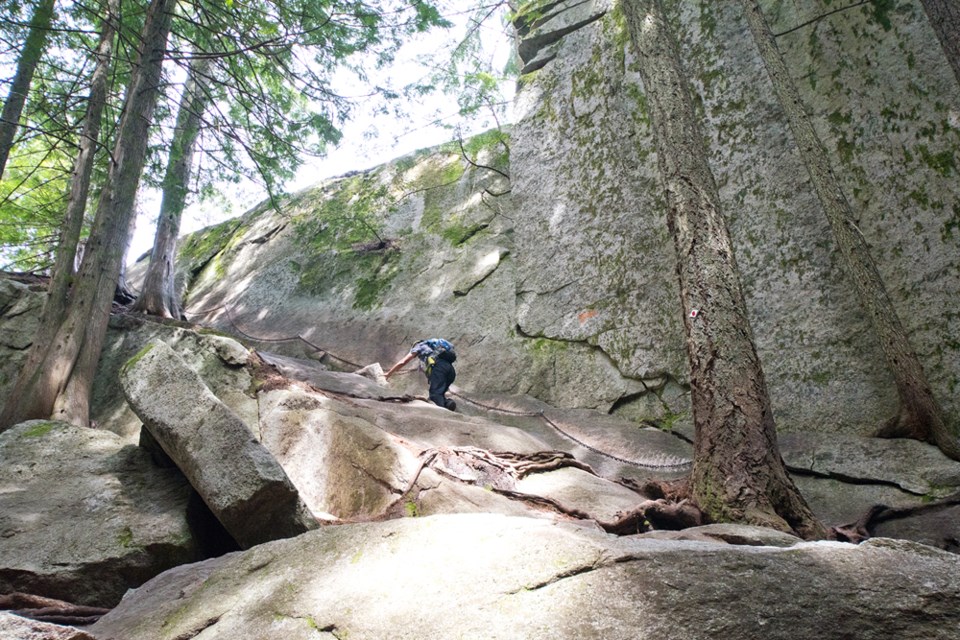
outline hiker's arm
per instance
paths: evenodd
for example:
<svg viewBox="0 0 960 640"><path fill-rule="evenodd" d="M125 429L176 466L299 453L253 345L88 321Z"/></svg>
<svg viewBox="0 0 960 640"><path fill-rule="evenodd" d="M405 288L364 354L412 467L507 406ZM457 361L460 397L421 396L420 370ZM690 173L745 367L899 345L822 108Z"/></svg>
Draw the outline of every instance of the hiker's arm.
<svg viewBox="0 0 960 640"><path fill-rule="evenodd" d="M411 352L398 362L385 373L385 377L388 378L397 370L401 368L411 361L417 354Z"/></svg>

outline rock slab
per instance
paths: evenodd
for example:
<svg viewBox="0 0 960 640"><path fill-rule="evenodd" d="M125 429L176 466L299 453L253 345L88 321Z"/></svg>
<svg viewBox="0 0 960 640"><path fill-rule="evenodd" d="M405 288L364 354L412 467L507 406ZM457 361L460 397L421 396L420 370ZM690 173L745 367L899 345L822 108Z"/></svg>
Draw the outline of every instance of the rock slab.
<svg viewBox="0 0 960 640"><path fill-rule="evenodd" d="M720 542L670 541L608 535L592 529L532 519L480 514L460 514L331 527L167 572L131 594L90 629L101 640L171 640L175 638L297 640L319 637L390 640L467 638L515 640L539 638L689 640L725 638L806 639L829 637L913 640L956 640L960 626L960 557L913 543L876 539L858 546L842 543L799 543L788 547L732 545Z"/></svg>
<svg viewBox="0 0 960 640"><path fill-rule="evenodd" d="M196 545L187 521L187 506L191 488L177 470L154 467L147 453L107 431L81 428L57 421L28 421L0 434L0 593L24 592L85 605L112 607L129 589L180 563L196 561Z"/></svg>
<svg viewBox="0 0 960 640"><path fill-rule="evenodd" d="M0 636L6 640L96 640L96 638L83 631L72 627L40 622L6 612L0 612Z"/></svg>
<svg viewBox="0 0 960 640"><path fill-rule="evenodd" d="M164 342L155 339L122 368L120 378L127 401L162 448L181 470L213 513L242 548L285 537L298 535L317 525L282 468L245 423L210 391L199 376Z"/></svg>

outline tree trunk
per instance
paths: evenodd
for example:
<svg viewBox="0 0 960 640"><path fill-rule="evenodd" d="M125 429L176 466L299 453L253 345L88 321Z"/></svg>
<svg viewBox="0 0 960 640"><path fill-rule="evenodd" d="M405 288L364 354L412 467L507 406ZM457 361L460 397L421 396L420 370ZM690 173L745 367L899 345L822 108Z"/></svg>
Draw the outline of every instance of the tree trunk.
<svg viewBox="0 0 960 640"><path fill-rule="evenodd" d="M164 178L161 206L154 243L142 290L132 310L163 317L181 319L183 314L175 283L175 268L176 244L188 192L194 153L199 134L202 114L209 99L204 88L205 76L210 65L209 58L201 57L192 61L179 108L176 126Z"/></svg>
<svg viewBox="0 0 960 640"><path fill-rule="evenodd" d="M960 4L955 0L922 0L923 7L938 38L958 83L960 83Z"/></svg>
<svg viewBox="0 0 960 640"><path fill-rule="evenodd" d="M695 433L691 494L702 510L714 521L744 522L796 533L807 539L826 537L825 528L817 521L787 473L778 448L775 426L762 370L752 338L729 234L719 206L720 200L681 65L678 48L667 25L660 0L624 0L629 37L638 56L668 204L667 221L675 246L690 370Z"/></svg>
<svg viewBox="0 0 960 640"><path fill-rule="evenodd" d="M0 117L0 177L3 174L19 124L20 118L31 86L34 73L45 50L47 39L53 19L55 0L41 0L32 16L27 37L19 58L15 75Z"/></svg>
<svg viewBox="0 0 960 640"><path fill-rule="evenodd" d="M740 0L752 33L798 146L799 151L817 193L842 256L846 271L854 284L862 307L867 311L879 340L889 368L895 379L900 403L899 412L877 434L883 437L907 437L929 442L938 446L943 453L956 460L960 460L960 446L955 435L950 432L941 409L933 394L919 359L914 351L869 251L869 246L854 221L853 212L830 165L826 151L802 105L800 96L756 0Z"/></svg>
<svg viewBox="0 0 960 640"><path fill-rule="evenodd" d="M52 417L85 426L89 423L89 396L93 378L105 336L111 305L128 239L136 194L145 159L149 128L158 96L161 70L174 0L151 0L144 25L139 59L129 85L110 168L100 200L83 261L76 278L64 318L39 365L22 371L0 420L0 430L27 419Z"/></svg>
<svg viewBox="0 0 960 640"><path fill-rule="evenodd" d="M113 54L115 30L114 22L117 18L119 0L109 0L103 22L100 41L96 54L97 62L91 78L91 90L88 98L83 130L79 143L79 152L74 165L66 211L61 229L44 315L41 320L41 327L47 327L53 324L52 320L61 317L66 306L69 287L75 268L77 254L95 158L98 145L102 118L106 102L110 65Z"/></svg>
<svg viewBox="0 0 960 640"><path fill-rule="evenodd" d="M116 18L119 0L110 0L105 18L97 53L97 63L91 79L91 89L85 116L84 129L80 139L80 149L74 167L67 206L46 301L42 313L39 327L23 367L23 372L31 372L36 376L60 327L66 312L71 285L75 271L80 236L103 113L105 105L115 29L113 22ZM11 398L19 397L22 385L33 385L38 379L21 377ZM6 424L6 410L0 418L0 430L15 423Z"/></svg>

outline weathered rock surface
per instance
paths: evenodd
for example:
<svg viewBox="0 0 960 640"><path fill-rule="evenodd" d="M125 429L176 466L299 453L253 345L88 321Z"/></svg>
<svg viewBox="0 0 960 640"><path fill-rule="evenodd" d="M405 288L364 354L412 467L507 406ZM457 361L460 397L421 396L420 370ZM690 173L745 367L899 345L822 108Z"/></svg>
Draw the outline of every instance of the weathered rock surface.
<svg viewBox="0 0 960 640"><path fill-rule="evenodd" d="M645 403L660 397L674 414L688 412L686 397L676 394L686 377L674 260L646 102L650 100L637 72L645 61L634 57L620 9L607 0L569 1L517 12L520 51L536 49L537 72L526 75L516 100L511 161L516 240L512 253L518 285L517 322L524 334L557 341L582 341L602 347L625 377L642 378L653 393L622 397L616 410L646 418L656 417ZM845 276L818 200L738 3L668 2L664 4L701 118L700 125L733 241L753 331L780 430L867 435L896 412L896 395L878 342ZM946 173L927 160L942 153L956 158L960 143L959 88L920 2L903 2L890 11L822 11L822 5L758 2L770 26L829 156L826 160L837 177L940 400L955 418L960 410L955 389L960 378L960 346L943 338L958 333L958 315L943 312L960 293L957 274L960 245L956 215L960 194L953 167ZM911 92L918 73L913 58L923 59L923 96ZM926 146L930 129L945 131ZM581 16L602 13L599 19L580 23Z"/></svg>
<svg viewBox="0 0 960 640"><path fill-rule="evenodd" d="M932 505L926 508L913 510L903 513L900 517L892 516L877 523L871 530L872 535L912 540L938 548L960 554L960 504L951 505Z"/></svg>
<svg viewBox="0 0 960 640"><path fill-rule="evenodd" d="M90 605L113 606L127 590L173 566L197 559L196 545L186 518L190 488L182 475L174 470L156 468L144 451L124 443L113 433L47 421L28 421L0 434L0 593L19 591Z"/></svg>
<svg viewBox="0 0 960 640"><path fill-rule="evenodd" d="M319 395L296 390L277 390L260 394L260 435L263 445L272 453L288 475L306 504L317 517L329 516L344 520L374 517L385 513L402 494L409 489L419 465L415 454L398 442L398 438L380 429L363 417L343 413L341 403Z"/></svg>
<svg viewBox="0 0 960 640"><path fill-rule="evenodd" d="M309 440L295 424L299 420L309 424L311 407L324 407L318 414L324 423L347 419L382 429L390 459L405 459L394 448L398 443L422 461L433 451L439 452L413 483L409 464L394 464L392 472L372 464L369 480L355 484L381 496L370 505L402 505L406 513L430 514L485 511L505 514L566 519L571 513L604 524L646 498L637 491L633 496L620 482L640 488L646 480L673 480L690 472L693 451L684 434L668 433L594 411L559 409L529 397L455 392L462 413L452 413L420 400L403 402L359 375L318 371L313 363L261 354L264 360L282 362L284 373L307 382L320 392L271 392L261 395L262 412L279 398L291 398L278 442L320 455L323 445L302 446ZM876 504L903 509L922 506L930 498L950 495L960 489L960 463L946 458L933 447L914 441L868 439L856 436L786 435L781 440L783 455L814 512L829 526L852 524ZM522 477L500 473L483 455L490 452L508 452L525 457L548 451L564 452L588 468L589 472L568 465ZM922 525L909 523L933 517L928 514L908 514L896 525L906 538L951 549L951 527L937 519L938 527L921 536ZM311 495L325 473L307 463L308 473L289 472L302 493ZM365 517L380 517L384 512L364 510ZM279 458L284 459L283 447L271 445ZM346 454L353 461L361 454Z"/></svg>
<svg viewBox="0 0 960 640"><path fill-rule="evenodd" d="M199 375L162 341L156 340L149 344L122 369L120 379L128 402L154 438L181 470L219 521L243 548L281 537L297 535L314 527L315 523L284 471L269 452L257 440L250 428L209 390Z"/></svg>
<svg viewBox="0 0 960 640"><path fill-rule="evenodd" d="M789 547L749 546L611 536L595 530L531 519L486 515L450 515L330 527L165 573L126 597L120 605L90 629L101 640L170 640L201 635L208 639L248 637L290 640L324 637L375 638L574 638L692 640L712 638L763 638L771 640L824 637L897 638L908 640L954 640L960 625L960 557L911 543L878 538L860 546L838 543L799 543Z"/></svg>
<svg viewBox="0 0 960 640"><path fill-rule="evenodd" d="M315 362L264 352L258 353L266 363L275 367L279 373L286 377L302 381L317 387L343 395L382 400L410 400L409 395L394 391L379 382L375 372L372 378L364 373L356 372L355 374L331 371ZM364 368L374 372L374 367L379 368L382 376L382 370L377 362Z"/></svg>
<svg viewBox="0 0 960 640"><path fill-rule="evenodd" d="M97 640L95 637L82 630L72 627L40 622L19 616L11 613L0 611L0 636L6 640Z"/></svg>
<svg viewBox="0 0 960 640"><path fill-rule="evenodd" d="M896 486L907 492L933 498L940 498L952 494L960 483L960 463L948 458L935 448L915 440L901 439L885 439L838 435L816 434L788 434L780 438L781 454L790 468L855 482L864 480Z"/></svg>
<svg viewBox="0 0 960 640"><path fill-rule="evenodd" d="M204 331L160 322L137 315L118 315L111 318L105 346L100 358L91 401L91 419L101 426L121 435L127 442L138 443L141 422L131 409L116 382L123 365L153 339L161 339L198 373L212 392L225 404L248 424L255 424L257 417L256 394L250 393L251 377L243 365L249 356L249 351L234 339Z"/></svg>
<svg viewBox="0 0 960 640"><path fill-rule="evenodd" d="M514 17L523 72L509 147L497 132L422 152L291 195L278 213L263 203L237 219L195 234L185 243L178 263L191 282L186 306L194 319L262 340L258 345L296 356L311 354L333 368L352 371L374 362L394 362L417 339L440 334L456 342L461 358L460 387L472 393L529 394L555 406L587 408L670 425L690 417L687 365L673 253L644 86L632 50L619 7L609 0L564 1L518 6ZM897 412L892 378L868 318L843 272L826 220L739 4L666 2L665 9L678 41L733 243L753 332L780 430L868 435ZM914 1L836 11L766 0L760 3L828 155L821 161L834 171L939 399L953 424L960 413L960 342L945 337L960 334L960 316L951 310L960 293L959 183L955 177L960 137L959 88L921 3ZM395 381L397 389L411 394L419 385L415 375Z"/></svg>
<svg viewBox="0 0 960 640"><path fill-rule="evenodd" d="M15 381L20 368L26 357L27 352L39 325L39 318L45 298L45 293L32 290L29 286L6 277L0 277L0 398L6 398Z"/></svg>

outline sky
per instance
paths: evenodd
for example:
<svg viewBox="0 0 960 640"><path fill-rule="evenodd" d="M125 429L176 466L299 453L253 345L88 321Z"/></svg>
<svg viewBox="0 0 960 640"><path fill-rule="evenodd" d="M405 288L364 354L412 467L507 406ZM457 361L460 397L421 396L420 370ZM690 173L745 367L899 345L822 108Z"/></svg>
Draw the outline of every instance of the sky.
<svg viewBox="0 0 960 640"><path fill-rule="evenodd" d="M465 123L458 115L456 100L451 96L437 95L422 99L418 104L408 104L409 117L402 119L365 113L362 107L356 110L355 117L341 128L343 137L339 146L330 148L324 158L307 158L294 178L284 187L286 192L295 192L351 171L368 169L417 150L441 144L455 138L456 132L449 127L460 124L466 136L494 127L492 120L480 118ZM247 182L229 186L223 201L211 201L189 204L181 224L182 235L242 214L267 197L266 190L255 184ZM451 41L466 30L466 20L462 19L448 32L432 32L409 43L398 53L395 63L383 71L384 81L389 80L394 86L423 77L424 71L421 62L426 59L426 54L437 49L440 42ZM154 189L141 189L138 199L139 212L135 230L127 256L127 263L131 264L150 250L154 237L156 217L160 207L160 193ZM502 69L506 66L513 45L496 22L484 30L484 55L493 59L495 68ZM506 99L512 100L513 81L507 81L502 89ZM344 93L349 95L351 78L345 75L342 80ZM445 119L440 124L433 123L438 114ZM509 112L504 123L510 123Z"/></svg>

